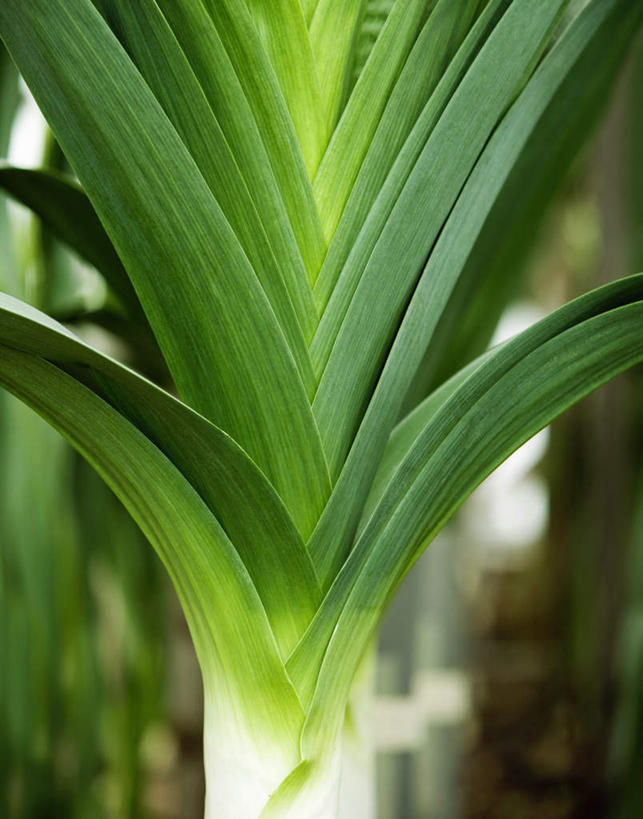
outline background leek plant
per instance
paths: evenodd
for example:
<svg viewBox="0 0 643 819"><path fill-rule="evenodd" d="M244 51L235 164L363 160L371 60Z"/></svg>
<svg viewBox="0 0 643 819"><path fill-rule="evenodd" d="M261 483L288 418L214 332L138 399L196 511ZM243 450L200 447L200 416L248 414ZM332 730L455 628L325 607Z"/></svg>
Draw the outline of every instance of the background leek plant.
<svg viewBox="0 0 643 819"><path fill-rule="evenodd" d="M447 353L485 324L485 289L512 281L506 262L528 239L530 226L587 127L643 18L643 5L626 0L486 0L396 0L376 12L362 0L139 0L2 0L0 35L40 106L76 176L4 168L1 182L101 271L120 303L122 324L135 330L141 346L158 344L171 379L160 368L152 381L91 346L49 316L7 295L0 296L0 383L38 411L80 451L119 496L161 557L181 598L203 672L207 817L335 817L344 741L352 723L351 692L386 605L410 566L475 486L517 447L558 414L617 373L643 359L643 275L633 275L583 296L452 375Z"/></svg>
<svg viewBox="0 0 643 819"><path fill-rule="evenodd" d="M141 534L115 497L56 431L17 399L5 392L0 395L0 530L2 577L0 592L2 671L0 675L0 814L8 819L61 815L81 819L107 815L98 783L109 783L110 800L119 803L122 817L139 816L143 767L139 747L144 728L161 712L163 630L160 615L165 585L157 559L151 550L140 548ZM0 197L0 230L3 252L0 274L1 289L66 318L81 314L80 293L87 292L86 272L35 218L17 220ZM3 48L0 52L0 156L6 156L15 115L21 104L17 72ZM129 626L122 642L105 603L105 599L116 599ZM53 139L47 135L42 163L49 168L65 164ZM98 577L103 599L95 598Z"/></svg>

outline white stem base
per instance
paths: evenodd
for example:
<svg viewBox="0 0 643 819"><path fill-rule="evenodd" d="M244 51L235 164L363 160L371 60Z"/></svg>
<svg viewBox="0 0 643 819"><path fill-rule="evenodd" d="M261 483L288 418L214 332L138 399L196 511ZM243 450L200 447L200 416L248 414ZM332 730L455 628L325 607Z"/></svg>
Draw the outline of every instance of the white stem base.
<svg viewBox="0 0 643 819"><path fill-rule="evenodd" d="M341 761L341 774L338 805L337 819L375 819L376 813L375 786L375 765L374 755L370 753L368 748L356 748L354 743L346 743Z"/></svg>
<svg viewBox="0 0 643 819"><path fill-rule="evenodd" d="M214 756L209 759L206 771L206 788L205 819L260 819L264 809L276 787L270 788L267 783L267 779L253 771L232 763L219 756ZM307 792L304 798L296 803L296 819L338 819L339 778L335 777L331 787L326 780L317 791ZM294 819L295 815L292 810L285 810L284 819ZM272 811L270 817L275 815Z"/></svg>
<svg viewBox="0 0 643 819"><path fill-rule="evenodd" d="M243 731L236 730L224 719L227 715L215 707L216 700L206 697L204 733L204 757L206 780L205 819L375 819L374 755L371 748L369 727L371 719L372 664L367 661L353 692L350 726L346 725L335 756L328 761L328 767L320 767L322 763L299 767L299 746L296 736L292 747L284 748L270 741L270 736L258 746ZM294 788L286 799L280 787L286 778ZM300 778L293 780L289 775L296 769ZM277 789L281 792L271 799Z"/></svg>
<svg viewBox="0 0 643 819"><path fill-rule="evenodd" d="M279 747L268 737L259 747L250 741L243 731L233 731L230 725L223 726L221 720L217 718L217 709L206 700L204 730L204 758L206 785L205 819L259 819L274 793L299 764L298 743L288 748ZM292 809L273 809L268 812L270 819L295 819L338 819L339 766L336 762L326 776L306 779Z"/></svg>

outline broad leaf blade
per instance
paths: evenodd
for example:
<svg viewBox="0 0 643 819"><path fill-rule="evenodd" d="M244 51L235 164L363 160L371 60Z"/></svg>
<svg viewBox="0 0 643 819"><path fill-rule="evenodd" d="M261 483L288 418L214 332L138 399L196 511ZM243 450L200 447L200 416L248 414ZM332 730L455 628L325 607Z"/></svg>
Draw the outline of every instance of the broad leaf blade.
<svg viewBox="0 0 643 819"><path fill-rule="evenodd" d="M319 591L306 547L274 490L249 457L230 437L185 405L131 370L86 344L44 314L12 298L0 294L0 344L42 357L77 378L108 402L165 454L198 493L225 529L249 572L265 607L281 651L286 655L311 620L319 601Z"/></svg>
<svg viewBox="0 0 643 819"><path fill-rule="evenodd" d="M322 577L332 577L340 566L348 549L381 454L391 430L398 419L403 399L410 387L416 370L429 346L436 325L461 271L497 197L502 195L513 167L530 167L530 156L534 150L540 155L539 133L555 127L574 100L577 83L583 83L588 64L602 56L614 43L615 53L622 56L625 46L636 30L643 8L633 7L625 0L613 0L608 3L590 3L544 60L528 86L497 130L463 191L433 251L412 298L339 480L311 542L311 549ZM522 185L534 184L534 180L523 180Z"/></svg>
<svg viewBox="0 0 643 819"><path fill-rule="evenodd" d="M277 321L242 250L190 156L153 96L100 16L87 0L25 0L9 0L0 7L0 30L74 167L129 273L180 392L189 403L234 436L273 482L304 535L309 534L328 494L328 476L310 406Z"/></svg>
<svg viewBox="0 0 643 819"><path fill-rule="evenodd" d="M298 649L289 662L289 671L305 703L312 694L317 702L309 716L313 743L327 730L320 723L319 703L324 702L326 709L341 687L337 650L343 645L342 662L353 670L388 598L418 555L420 547L438 531L479 482L520 445L575 402L619 372L643 359L643 274L603 287L565 306L489 355L459 386L437 412L428 412L428 420L403 459ZM346 647L355 648L355 633L365 634L362 646L347 660ZM347 639L345 628L350 623L352 638ZM330 647L323 660L325 644Z"/></svg>
<svg viewBox="0 0 643 819"><path fill-rule="evenodd" d="M480 52L419 155L403 188L399 190L400 176L395 167L360 238L371 235L375 242L362 267L360 260L349 261L333 295L343 294L343 298L331 299L316 335L313 351L322 353L314 362L323 372L313 406L332 477L337 478L387 351L425 261L470 172L496 124L520 90L559 19L564 0L541 0L535 8L532 0L515 0ZM400 170L416 152L411 139L395 164ZM337 401L340 394L348 400ZM484 107L478 104L484 98Z"/></svg>
<svg viewBox="0 0 643 819"><path fill-rule="evenodd" d="M271 743L276 769L287 771L297 763L296 742L303 714L291 685L287 679L263 608L243 564L219 524L198 495L170 462L132 425L80 383L51 364L33 356L0 347L0 382L39 412L77 448L117 494L157 550L175 584L189 624L209 692L214 685L219 704L226 707L228 731L236 730L239 746L245 743L249 753L260 743ZM235 648L240 631L250 643L242 653ZM234 696L226 697L226 691L234 691Z"/></svg>

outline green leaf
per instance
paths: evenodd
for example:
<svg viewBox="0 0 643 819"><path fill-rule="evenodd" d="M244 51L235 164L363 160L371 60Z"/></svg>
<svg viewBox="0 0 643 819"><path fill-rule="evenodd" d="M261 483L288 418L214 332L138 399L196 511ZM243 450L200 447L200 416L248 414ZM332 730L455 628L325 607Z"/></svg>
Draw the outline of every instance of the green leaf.
<svg viewBox="0 0 643 819"><path fill-rule="evenodd" d="M0 158L6 157L9 147L15 116L20 102L19 79L18 71L4 48L0 42ZM4 250L0 256L0 288L18 294L18 284L16 277L14 251L14 244L7 205L6 196L0 195L0 247Z"/></svg>
<svg viewBox="0 0 643 819"><path fill-rule="evenodd" d="M590 17L585 17L585 29L579 27L581 17L565 35L566 48L575 50L574 68L569 72L561 48L556 47L557 60L547 61L548 70L539 75L539 84L559 89L543 111L531 84L530 98L521 103L523 112L541 110L538 125L518 158L511 162L510 172L499 195L487 197L493 204L472 246L471 239L458 243L457 268L463 265L454 291L435 331L431 344L405 402L407 409L412 408L427 395L431 384L438 384L487 347L502 311L521 286L525 258L538 236L538 228L547 204L566 177L565 173L580 148L593 134L641 17L636 6L620 4L620 11L609 11L610 5L600 9L594 3L593 20L604 20L596 31ZM497 145L497 168L501 163L502 148ZM505 146L517 141L508 137ZM515 271L512 276L505 275L508 269ZM595 70L598 60L602 70ZM566 127L561 129L561 117Z"/></svg>
<svg viewBox="0 0 643 819"><path fill-rule="evenodd" d="M317 372L323 373L312 405L333 479L337 478L394 334L427 257L468 176L498 120L519 93L559 19L565 0L515 0L485 44L424 146L411 137L403 149L348 262L321 321L311 350ZM477 104L484 97L484 106Z"/></svg>
<svg viewBox="0 0 643 819"><path fill-rule="evenodd" d="M137 428L176 466L222 524L249 572L265 607L281 651L286 655L311 620L319 601L319 590L306 548L279 498L257 467L233 439L166 392L124 366L86 344L49 317L25 304L0 294L0 344L42 357L75 377L100 396Z"/></svg>
<svg viewBox="0 0 643 819"><path fill-rule="evenodd" d="M154 0L144 0L134 5L124 0L103 0L103 14L136 64L188 149L246 253L278 318L297 363L300 374L309 391L313 389L314 379L306 346L317 323L317 315L307 274L292 232L281 227L288 221L282 206L276 213L267 195L268 187L254 182L272 174L265 160L265 170L251 169L253 192L264 216L263 222L230 146L186 57ZM256 167L260 161L256 152L252 160ZM268 224L271 234L270 241L263 223Z"/></svg>
<svg viewBox="0 0 643 819"><path fill-rule="evenodd" d="M261 813L258 819L287 819L306 816L323 816L327 811L328 805L337 802L333 787L334 763L331 752L323 756L318 756L314 761L306 760L300 763L281 783L271 796Z"/></svg>
<svg viewBox="0 0 643 819"><path fill-rule="evenodd" d="M68 307L64 306L48 313L52 318L68 327L74 332L93 331L89 328L101 328L114 338L126 345L127 361L130 367L139 372L155 383L167 387L172 384L172 380L157 344L147 325L128 318L119 311L112 309L110 305L94 310L88 310L81 306L72 306Z"/></svg>
<svg viewBox="0 0 643 819"><path fill-rule="evenodd" d="M494 349L468 364L443 383L401 421L392 431L376 473L363 511L360 526L357 533L358 539L364 526L379 503L387 486L403 460L414 441L430 419L476 369L494 353Z"/></svg>
<svg viewBox="0 0 643 819"><path fill-rule="evenodd" d="M160 0L159 4L183 49L234 152L253 199L258 202L267 197L260 186L266 186L272 202L271 218L282 218L282 228L294 231L298 247L311 280L316 276L326 249L312 191L312 187L288 109L276 76L246 5L232 0L207 0L197 3L180 4L170 0ZM277 198L281 200L285 218L277 213Z"/></svg>
<svg viewBox="0 0 643 819"><path fill-rule="evenodd" d="M85 193L73 178L53 171L24 169L0 165L0 187L15 199L35 213L56 237L67 244L101 273L110 287L131 315L144 322L144 317L138 298L123 266Z"/></svg>
<svg viewBox="0 0 643 819"><path fill-rule="evenodd" d="M426 0L397 0L375 45L367 65L361 75L337 126L314 181L314 191L327 241L331 240L342 212L380 119L391 89L414 41L419 23L426 6Z"/></svg>
<svg viewBox="0 0 643 819"><path fill-rule="evenodd" d="M426 10L426 0L396 0L346 106L314 181L314 191L327 241L331 242L375 133L380 125L379 150L377 144L372 154L378 154L378 176L382 183L386 170L384 148L392 160L400 134L405 136L399 115L393 120L389 111L397 107L394 100L383 120L382 115L408 54L416 39L418 27ZM449 28L460 27L465 32L471 13L480 0L472 0L460 8L443 0L433 12L431 23L426 25L414 48L413 58L409 59L402 84L406 92L399 113L411 123L414 111L413 96L410 101L406 78L413 76L413 90L418 100L428 94L437 80L444 58L453 48ZM374 176L368 182L373 190L378 180ZM329 266L325 264L324 279L330 277ZM364 175L360 180L362 187L367 181ZM397 92L400 103L403 96ZM422 60L416 59L421 51ZM316 293L321 293L321 283Z"/></svg>
<svg viewBox="0 0 643 819"><path fill-rule="evenodd" d="M633 239L632 246L633 257L637 266L643 266L643 145L637 136L643 131L643 48L640 38L635 53L633 72L636 79L631 85L630 98L633 118L631 143L629 149L633 170L632 178L628 190L633 226Z"/></svg>
<svg viewBox="0 0 643 819"><path fill-rule="evenodd" d="M572 302L496 350L464 380L437 412L427 408L427 421L398 468L306 634L287 666L305 704L314 694L303 741L305 756L341 722L337 698L344 695L385 603L428 541L434 536L477 485L513 451L570 406L617 373L643 359L643 274L611 284Z"/></svg>
<svg viewBox="0 0 643 819"><path fill-rule="evenodd" d="M352 186L346 186L339 180L335 181L330 168L323 171L329 178L318 181L325 230L334 236L315 285L315 297L321 311L326 308L338 279L352 252L365 221L375 202L394 163L421 114L416 133L428 137L458 85L507 4L507 0L492 0L476 25L469 31L470 18L475 4L467 0L465 7L457 6L449 0L440 0L416 41L390 97L357 176Z"/></svg>
<svg viewBox="0 0 643 819"><path fill-rule="evenodd" d="M0 31L85 188L131 278L179 390L187 402L234 437L272 481L304 536L309 534L327 497L329 484L324 457L307 398L276 318L235 236L194 163L151 92L89 0L9 0L0 6Z"/></svg>
<svg viewBox="0 0 643 819"><path fill-rule="evenodd" d="M320 0L300 0L300 4L302 8L306 22L307 26L309 26L319 1Z"/></svg>
<svg viewBox="0 0 643 819"><path fill-rule="evenodd" d="M0 46L0 157L6 157L8 150L14 119L20 100L20 94L18 84L18 73L4 47Z"/></svg>
<svg viewBox="0 0 643 819"><path fill-rule="evenodd" d="M374 46L383 28L396 0L366 0L363 18L359 30L356 43L353 63L350 92L352 90L366 64Z"/></svg>
<svg viewBox="0 0 643 819"><path fill-rule="evenodd" d="M29 354L2 347L0 351L0 382L41 414L68 439L94 467L124 503L159 554L175 584L191 630L208 690L216 690L217 701L226 709L228 728L250 747L271 743L278 768L288 770L297 764L296 741L302 718L300 706L282 665L262 604L242 563L221 526L183 476L141 432L88 389L55 366ZM237 650L238 633L244 633L245 651Z"/></svg>
<svg viewBox="0 0 643 819"><path fill-rule="evenodd" d="M327 142L331 123L324 119L322 90L304 14L299 0L246 0L275 72L290 112L309 176L313 177L317 169ZM315 20L324 1L320 0Z"/></svg>
<svg viewBox="0 0 643 819"><path fill-rule="evenodd" d="M314 534L310 547L321 578L333 577L341 564L351 541L379 459L391 430L398 419L403 399L412 383L413 376L429 346L436 325L494 203L501 195L514 166L530 168L529 154L541 155L540 128L546 133L557 124L575 99L576 83L583 83L587 65L581 57L584 49L589 49L589 63L610 50L608 43L615 41L617 49L622 47L624 33L631 37L640 21L642 7L633 7L625 0L612 0L608 3L591 3L574 22L544 60L525 90L497 130L464 188L432 253L412 298L333 495Z"/></svg>
<svg viewBox="0 0 643 819"><path fill-rule="evenodd" d="M348 88L353 62L353 55L365 6L365 0L318 0L313 18L310 24L310 41L316 64L324 110L324 118L329 134L333 132ZM318 169L316 165L312 173Z"/></svg>

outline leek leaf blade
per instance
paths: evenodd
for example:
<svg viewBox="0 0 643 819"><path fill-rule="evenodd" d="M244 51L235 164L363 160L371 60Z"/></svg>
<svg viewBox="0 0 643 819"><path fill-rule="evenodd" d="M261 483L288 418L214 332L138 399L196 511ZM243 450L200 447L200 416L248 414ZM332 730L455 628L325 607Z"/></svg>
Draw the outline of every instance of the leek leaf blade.
<svg viewBox="0 0 643 819"><path fill-rule="evenodd" d="M348 263L332 297L344 293L344 297L331 300L323 316L314 342L319 341L315 365L322 374L313 406L332 477L337 478L365 405L403 311L439 231L494 127L519 91L546 44L554 25L558 22L564 0L542 0L538 3L515 0L487 41L444 112L404 182L404 164L416 153L411 140L398 158L393 172L368 220L367 244L373 243L363 269L359 258ZM347 401L337 402L337 395L347 396ZM484 94L485 106L475 104ZM395 276L389 275L394 265Z"/></svg>
<svg viewBox="0 0 643 819"><path fill-rule="evenodd" d="M210 683L219 686L218 697L226 705L233 728L245 737L249 748L262 742L271 743L280 770L297 763L292 744L296 741L302 716L300 705L286 676L261 602L243 565L220 525L185 479L147 438L124 418L76 380L48 362L31 355L3 347L0 351L0 381L55 426L89 461L120 498L158 552L174 582L187 617L203 670ZM240 628L252 644L247 652L238 652L235 644ZM234 697L227 697L225 691L234 693Z"/></svg>
<svg viewBox="0 0 643 819"><path fill-rule="evenodd" d="M55 2L10 0L0 8L0 30L77 173L130 276L180 393L189 404L230 433L269 477L306 537L323 507L329 487L325 460L309 403L280 328L246 256L188 152L141 77L89 0Z"/></svg>
<svg viewBox="0 0 643 819"><path fill-rule="evenodd" d="M531 192L538 188L548 162L555 167L559 160L558 149L544 155L539 139L557 131L559 121L576 101L585 81L587 66L597 59L618 58L631 40L643 15L643 7L632 7L626 0L612 0L606 3L592 3L575 19L555 46L546 56L519 98L498 127L462 191L436 244L408 306L337 483L311 541L310 548L322 581L327 584L337 573L349 548L380 458L389 436L399 417L403 402L424 355L429 351L434 329L447 304L462 270L495 208L510 208L519 187ZM488 228L497 227L491 218Z"/></svg>
<svg viewBox="0 0 643 819"><path fill-rule="evenodd" d="M330 589L308 631L287 663L289 672L305 703L317 700L310 717L313 735L327 730L320 725L319 703L327 704L343 672L337 672L337 656L329 660L334 648L356 643L355 635L359 633L363 652L375 623L374 618L429 539L434 536L480 481L531 436L581 398L619 372L643 359L643 273L593 291L560 309L489 354L461 382L437 411L427 400L426 421L389 480L352 551ZM339 623L343 620L352 630L349 640ZM357 663L361 655L358 647L351 662Z"/></svg>
<svg viewBox="0 0 643 819"><path fill-rule="evenodd" d="M44 314L10 297L0 294L0 344L43 358L73 376L98 395L145 435L172 463L197 492L225 529L249 572L265 607L281 651L286 655L312 618L319 600L319 591L311 562L305 546L281 501L261 472L234 440L183 403L126 367L91 347Z"/></svg>

